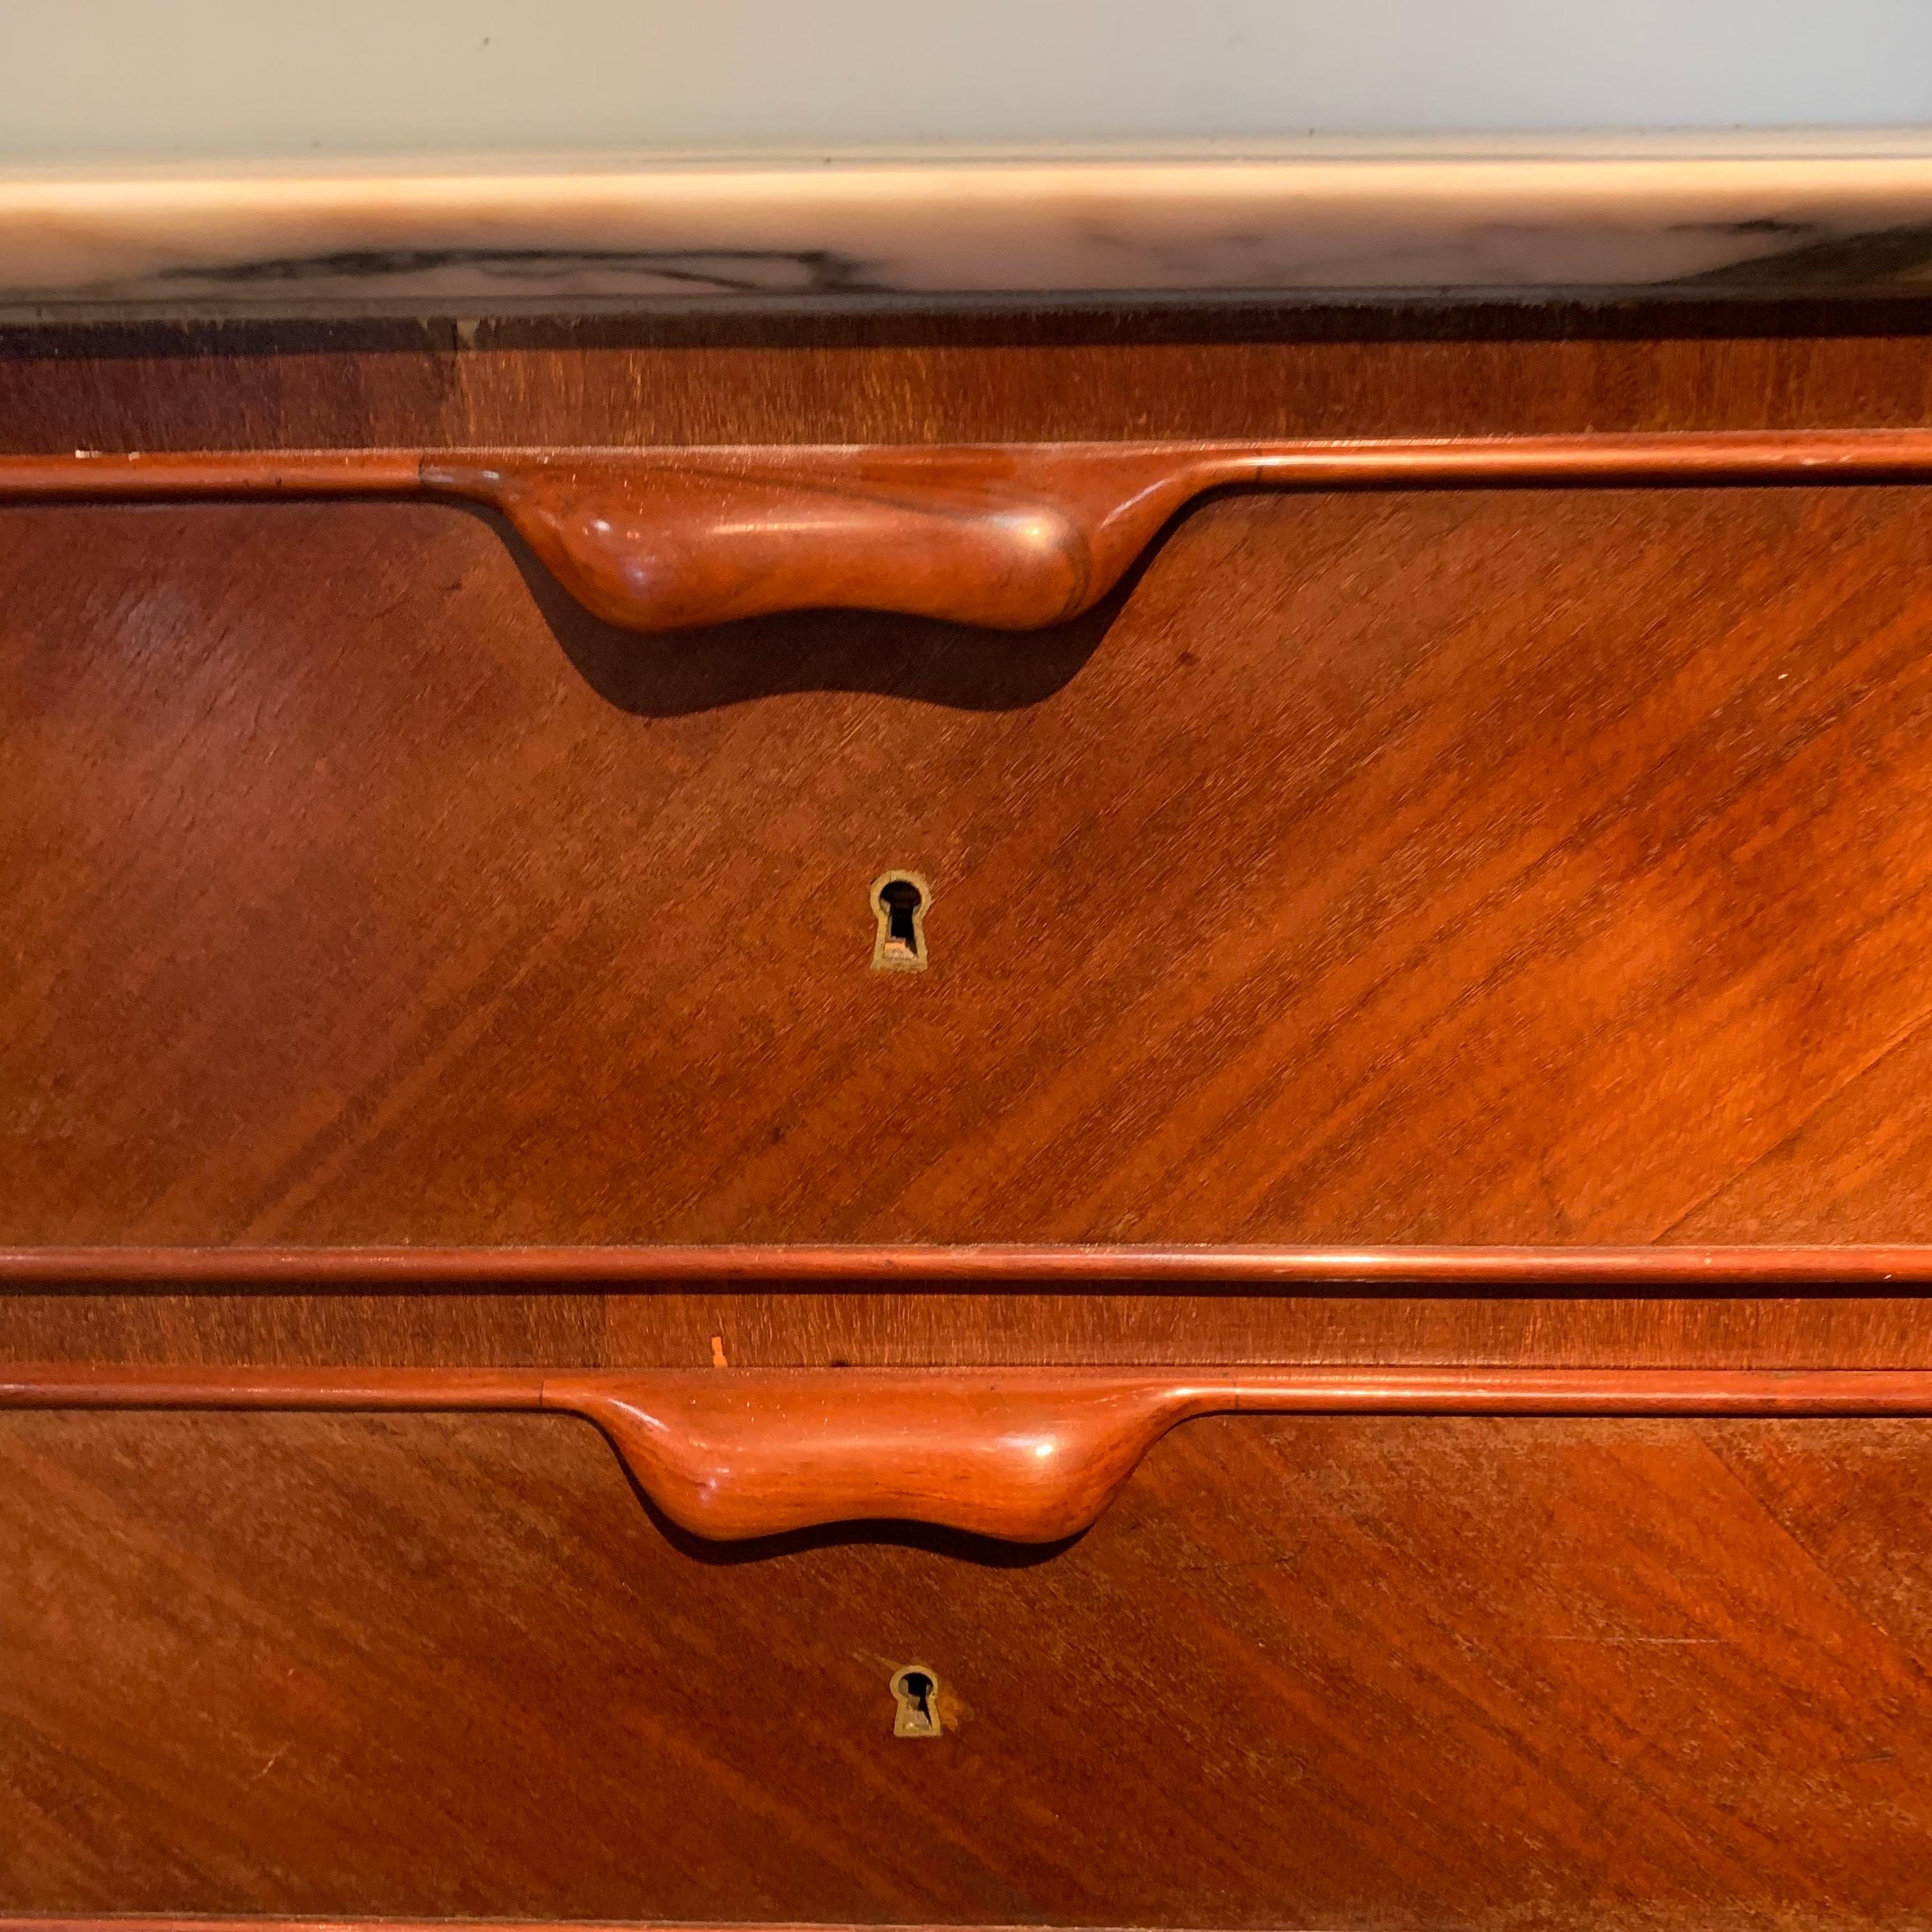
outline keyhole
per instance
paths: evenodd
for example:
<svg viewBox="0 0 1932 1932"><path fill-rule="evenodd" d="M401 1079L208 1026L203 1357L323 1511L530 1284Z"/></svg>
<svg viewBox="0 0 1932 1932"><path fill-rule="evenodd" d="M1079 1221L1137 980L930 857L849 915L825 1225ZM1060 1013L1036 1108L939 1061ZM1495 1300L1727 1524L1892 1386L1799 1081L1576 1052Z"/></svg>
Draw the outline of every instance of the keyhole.
<svg viewBox="0 0 1932 1932"><path fill-rule="evenodd" d="M932 896L929 884L917 874L895 870L874 880L869 891L878 928L872 964L878 970L925 970L928 962L923 917Z"/></svg>
<svg viewBox="0 0 1932 1932"><path fill-rule="evenodd" d="M888 945L916 957L918 946L914 914L922 902L922 896L910 882L897 880L882 890L880 898L887 912Z"/></svg>
<svg viewBox="0 0 1932 1932"><path fill-rule="evenodd" d="M896 1671L889 1682L896 1705L893 1730L897 1737L926 1737L941 1735L942 1726L938 1706L939 1682L935 1674L926 1666L914 1665Z"/></svg>

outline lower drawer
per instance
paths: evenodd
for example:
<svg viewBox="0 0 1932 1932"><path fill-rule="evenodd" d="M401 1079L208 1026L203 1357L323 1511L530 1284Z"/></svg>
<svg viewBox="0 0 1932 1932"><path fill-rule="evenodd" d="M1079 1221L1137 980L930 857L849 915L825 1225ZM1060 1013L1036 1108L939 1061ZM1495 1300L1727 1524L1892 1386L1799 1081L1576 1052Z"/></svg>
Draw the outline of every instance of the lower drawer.
<svg viewBox="0 0 1932 1932"><path fill-rule="evenodd" d="M1932 1425L1914 1421L1231 1418L1192 1421L1160 1442L1090 1532L1039 1550L872 1526L721 1546L652 1520L596 1432L562 1416L41 1414L0 1415L0 1902L8 1913L298 1913L892 1923L1480 1928L1900 1924L1924 1910L1932 1817ZM938 1734L896 1735L896 1675L926 1675Z"/></svg>

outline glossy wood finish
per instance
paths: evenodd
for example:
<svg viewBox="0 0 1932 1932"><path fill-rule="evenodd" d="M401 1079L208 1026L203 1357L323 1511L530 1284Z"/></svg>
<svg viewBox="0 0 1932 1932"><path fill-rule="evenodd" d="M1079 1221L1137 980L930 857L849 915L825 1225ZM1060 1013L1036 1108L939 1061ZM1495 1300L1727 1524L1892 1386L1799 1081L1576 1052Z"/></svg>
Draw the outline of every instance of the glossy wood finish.
<svg viewBox="0 0 1932 1932"><path fill-rule="evenodd" d="M231 1920L190 1916L136 1915L54 1916L8 1914L0 1916L8 1932L112 1932L115 1927L125 1927L129 1932L227 1932ZM383 1920L380 1922L340 1918L332 1922L330 1932L482 1932L487 1924L490 1932L538 1932L550 1922L492 1920L486 1922ZM264 1916L250 1918L251 1932L313 1932L314 1919L281 1919ZM576 1932L633 1932L622 1921L601 1924L583 1922ZM803 1932L803 1928L764 1924L757 1932ZM707 1925L707 1932L752 1932L752 1928ZM652 1932L693 1932L688 1927L659 1926ZM849 1928L828 1928L824 1932L849 1932ZM926 1928L906 1928L906 1932L926 1932Z"/></svg>
<svg viewBox="0 0 1932 1932"><path fill-rule="evenodd" d="M641 1286L680 1283L980 1284L990 1288L1306 1286L1388 1283L1437 1288L1463 1285L1646 1289L1918 1285L1932 1282L1932 1245L1803 1245L1620 1247L1409 1246L1301 1249L1225 1246L981 1245L812 1246L720 1244L699 1246L421 1248L0 1248L0 1281L48 1286L108 1284L364 1288L440 1284Z"/></svg>
<svg viewBox="0 0 1932 1932"><path fill-rule="evenodd" d="M1 562L14 677L0 691L14 793L0 864L17 968L0 982L0 1090L23 1096L13 1113L0 1246L326 1247L1093 1243L1316 1247L1922 1244L1932 1238L1918 1131L1926 878L1917 486L1426 490L1249 494L1203 505L1114 607L1017 646L902 619L776 617L645 650L574 610L478 516L416 502L10 506ZM566 446L625 433L660 444L1268 440L1900 428L1932 414L1911 337L1039 344L911 341L178 354L125 345L14 362L0 424L11 450L342 442L419 448ZM936 880L930 973L872 976L868 882L902 864Z"/></svg>
<svg viewBox="0 0 1932 1932"><path fill-rule="evenodd" d="M0 1370L0 1408L470 1412L532 1410L574 1414L598 1426L652 1503L683 1528L708 1538L754 1538L858 1521L914 1522L1019 1542L1054 1543L1089 1528L1156 1442L1181 1421L1219 1414L1912 1417L1932 1414L1932 1370L1766 1372L1519 1370L1406 1371L1366 1367L1310 1367L1192 1373L1059 1370L898 1375L861 1370L671 1372L654 1376L515 1374L502 1371L155 1369L42 1365Z"/></svg>
<svg viewBox="0 0 1932 1932"><path fill-rule="evenodd" d="M1206 500L1089 616L1024 639L863 614L766 618L646 645L583 614L492 512L406 500L20 504L0 512L8 800L0 808L0 1360L62 1373L453 1371L626 1388L760 1371L1111 1370L1168 1386L1297 1371L1925 1372L1932 1306L1910 1277L1932 1231L1924 485L1891 482L1242 492ZM1708 1932L1714 1924L1892 1932L1922 1912L1932 1714L1932 1429L1912 1417L1205 1415L1158 1440L1088 1532L1046 1546L873 1523L722 1544L650 1519L610 1447L569 1414L12 1410L0 1429L0 1910L783 1924L1330 1928L1363 1932ZM1190 323L1027 320L824 331L74 340L16 355L0 394L7 450L1259 441L1910 428L1932 420L1932 358L1903 310L1799 332L1671 314ZM874 975L869 881L902 868L934 883L928 973ZM891 1676L916 1660L959 1700L940 1739L895 1739Z"/></svg>
<svg viewBox="0 0 1932 1932"><path fill-rule="evenodd" d="M0 1361L172 1367L607 1370L731 1368L980 1368L1312 1364L1539 1368L1885 1369L1932 1360L1932 1298L1909 1289L1664 1293L1453 1286L1426 1291L1376 1284L1166 1289L902 1286L746 1281L499 1290L450 1283L313 1293L298 1283L271 1288L10 1289L0 1307Z"/></svg>
<svg viewBox="0 0 1932 1932"><path fill-rule="evenodd" d="M1044 1557L911 1534L802 1538L706 1556L648 1522L603 1444L563 1418L40 1414L1 1417L0 1538L10 1579L0 1599L0 1900L9 1910L987 1924L1707 1927L1721 1911L1844 1928L1909 1924L1922 1894L1932 1538L1932 1430L1918 1422L1246 1417L1203 1420L1170 1436L1084 1538ZM890 1674L917 1659L956 1689L960 1718L930 1744L894 1738Z"/></svg>
<svg viewBox="0 0 1932 1932"><path fill-rule="evenodd" d="M0 1918L8 1932L110 1932L122 1926L129 1932L227 1932L232 1921L200 1916L151 1915L51 1916L7 1914ZM357 1920L352 1918L333 1921L328 1932L539 1932L550 1921ZM280 1919L263 1916L250 1919L251 1932L314 1932L314 1919ZM578 1923L574 1932L644 1932L626 1922L585 1922ZM804 1928L760 1923L755 1932L804 1932ZM706 1921L706 1932L752 1932L752 1928L720 1926ZM651 1932L696 1932L692 1926L657 1925ZM822 1928L822 1932L853 1932L852 1928ZM961 1928L959 1932L993 1932L993 1928ZM932 1932L932 1928L908 1928L903 1932Z"/></svg>
<svg viewBox="0 0 1932 1932"><path fill-rule="evenodd" d="M1065 623L1090 610L1117 586L1167 520L1210 490L1908 480L1932 471L1932 430L1236 443L467 452L249 452L0 457L0 500L100 500L421 493L473 500L503 514L564 587L598 618L631 630L667 632L822 608L866 610L1014 631Z"/></svg>
<svg viewBox="0 0 1932 1932"><path fill-rule="evenodd" d="M14 508L1 560L17 674L2 690L14 790L0 863L16 966L4 982L0 1081L14 1108L0 1232L7 1248L1079 1243L1356 1247L1924 1244L1932 1231L1917 1153L1931 848L1922 746L1932 704L1912 562L1925 515L1914 487L1343 495L1221 501L1192 519L1072 664L1048 647L800 619L658 659L543 610L483 525L423 505ZM869 881L902 862L935 880L930 972L872 974Z"/></svg>

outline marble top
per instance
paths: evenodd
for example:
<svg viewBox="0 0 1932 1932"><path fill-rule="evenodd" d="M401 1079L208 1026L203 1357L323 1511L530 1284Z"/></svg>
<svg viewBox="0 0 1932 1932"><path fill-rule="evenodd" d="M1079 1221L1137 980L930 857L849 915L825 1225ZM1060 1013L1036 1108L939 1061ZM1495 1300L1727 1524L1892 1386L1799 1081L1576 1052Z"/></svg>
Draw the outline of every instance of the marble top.
<svg viewBox="0 0 1932 1932"><path fill-rule="evenodd" d="M1750 296L1906 293L1932 290L1932 129L1774 134L1183 142L1160 146L538 156L74 166L56 160L0 169L0 315L20 320L127 315L454 316L764 304L919 305L964 301L1486 297L1675 292Z"/></svg>

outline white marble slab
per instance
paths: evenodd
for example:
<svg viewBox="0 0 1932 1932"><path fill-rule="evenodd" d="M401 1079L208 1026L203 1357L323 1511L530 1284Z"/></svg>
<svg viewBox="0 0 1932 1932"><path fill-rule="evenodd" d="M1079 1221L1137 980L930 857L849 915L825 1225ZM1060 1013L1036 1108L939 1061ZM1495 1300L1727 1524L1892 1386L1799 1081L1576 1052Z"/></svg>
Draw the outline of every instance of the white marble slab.
<svg viewBox="0 0 1932 1932"><path fill-rule="evenodd" d="M760 303L924 304L967 298L1371 298L1683 291L1762 295L1932 291L1932 130L1690 136L1509 137L1055 151L532 158L78 169L51 164L0 171L0 312L16 318L152 313L292 316L392 313L450 316Z"/></svg>

